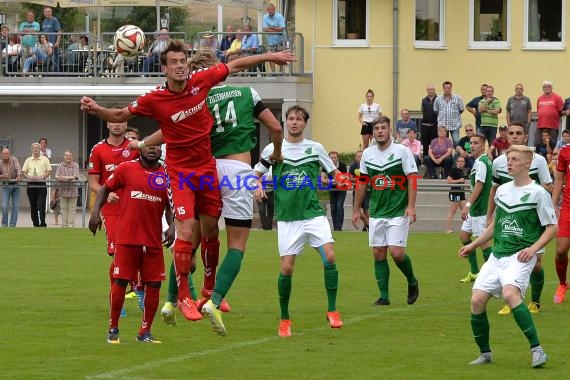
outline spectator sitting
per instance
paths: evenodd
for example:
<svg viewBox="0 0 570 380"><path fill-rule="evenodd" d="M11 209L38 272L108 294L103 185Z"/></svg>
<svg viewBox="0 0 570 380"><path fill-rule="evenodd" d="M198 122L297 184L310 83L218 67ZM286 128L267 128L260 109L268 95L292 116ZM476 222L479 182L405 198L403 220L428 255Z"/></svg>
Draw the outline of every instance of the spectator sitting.
<svg viewBox="0 0 570 380"><path fill-rule="evenodd" d="M219 45L218 41L214 36L214 35L211 31L207 31L202 34L202 37L199 44L200 50L208 50L212 51L217 57L219 54Z"/></svg>
<svg viewBox="0 0 570 380"><path fill-rule="evenodd" d="M557 156L561 148L566 145L570 144L570 129L564 129L562 133L562 137L560 141L558 141L552 154L552 161L555 165L556 163Z"/></svg>
<svg viewBox="0 0 570 380"><path fill-rule="evenodd" d="M220 43L220 49L218 57L221 61L225 63L225 52L230 49L232 42L234 41L236 37L235 33L233 33L233 29L232 25L228 25L226 29L226 33L223 37Z"/></svg>
<svg viewBox="0 0 570 380"><path fill-rule="evenodd" d="M446 233L453 233L452 224L452 220L458 209L461 212L465 206L466 201L465 192L461 187L452 186L449 193L449 211L447 216L446 229ZM469 172L467 168L465 167L466 161L464 157L459 156L456 160L456 166L452 167L447 177L447 183L452 184L464 184Z"/></svg>
<svg viewBox="0 0 570 380"><path fill-rule="evenodd" d="M420 159L422 151L422 145L420 141L416 139L416 131L413 129L409 129L407 132L407 139L402 140L402 144L408 147L411 151L414 157L417 167L421 166L421 159Z"/></svg>
<svg viewBox="0 0 570 380"><path fill-rule="evenodd" d="M556 145L555 142L550 139L550 134L549 130L542 130L541 132L542 138L542 142L536 145L535 150L536 153L541 155L546 158L548 164L550 164L552 160L552 155Z"/></svg>
<svg viewBox="0 0 570 380"><path fill-rule="evenodd" d="M25 73L29 72L33 65L47 65L49 60L53 53L53 44L50 42L48 42L46 35L41 34L39 38L39 41L32 50L32 55L25 60L24 65L23 72Z"/></svg>
<svg viewBox="0 0 570 380"><path fill-rule="evenodd" d="M494 139L490 146L487 154L492 161L507 150L510 145L507 139L508 127L504 125L499 127L499 137Z"/></svg>
<svg viewBox="0 0 570 380"><path fill-rule="evenodd" d="M77 72L82 72L85 65L88 52L88 37L85 35L81 35L78 40L71 43L68 47L65 54L65 58L66 64L68 71Z"/></svg>
<svg viewBox="0 0 570 380"><path fill-rule="evenodd" d="M243 56L252 55L256 54L259 47L259 39L257 34L252 33L252 28L249 24L243 27L244 34L242 40L242 46L241 51L242 49L241 55Z"/></svg>
<svg viewBox="0 0 570 380"><path fill-rule="evenodd" d="M398 120L396 124L397 134L396 141L401 142L407 138L407 132L411 129L417 132L417 127L414 121L410 118L409 109L403 108L400 112L402 119Z"/></svg>
<svg viewBox="0 0 570 380"><path fill-rule="evenodd" d="M224 54L226 62L229 62L239 57L240 53L241 53L242 43L243 34L241 29L236 30L236 37L228 50L224 52Z"/></svg>
<svg viewBox="0 0 570 380"><path fill-rule="evenodd" d="M156 71L155 64L160 62L160 55L167 47L171 40L170 38L169 31L163 27L159 32L156 38L150 46L146 57L144 57L142 67L142 71L146 73Z"/></svg>
<svg viewBox="0 0 570 380"><path fill-rule="evenodd" d="M15 73L19 71L19 61L22 48L19 42L20 40L19 35L11 35L8 43L2 50L1 56L2 64L7 65L4 69L4 74L10 74Z"/></svg>
<svg viewBox="0 0 570 380"><path fill-rule="evenodd" d="M456 148L456 159L459 157L463 157L465 160L465 164L466 168L470 169L474 166L475 159L472 154L471 149L470 137L474 135L474 126L471 124L466 124L465 127L466 136L462 137L459 142Z"/></svg>
<svg viewBox="0 0 570 380"><path fill-rule="evenodd" d="M443 167L444 169L443 178L447 178L453 163L452 155L453 149L453 143L451 139L447 137L447 130L445 126L438 126L438 137L431 141L428 154L424 156L424 162L427 167L427 171L426 176L432 179L437 179L435 169L437 167Z"/></svg>

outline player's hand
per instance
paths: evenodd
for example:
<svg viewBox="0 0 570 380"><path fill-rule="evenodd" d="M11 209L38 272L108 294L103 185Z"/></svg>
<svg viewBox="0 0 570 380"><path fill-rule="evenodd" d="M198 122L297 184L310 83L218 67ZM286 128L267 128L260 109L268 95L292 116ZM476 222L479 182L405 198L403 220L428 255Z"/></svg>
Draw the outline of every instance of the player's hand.
<svg viewBox="0 0 570 380"><path fill-rule="evenodd" d="M459 250L458 255L458 256L462 258L466 258L471 252L473 249L471 246L471 244L464 246Z"/></svg>
<svg viewBox="0 0 570 380"><path fill-rule="evenodd" d="M89 220L89 229L95 237L97 230L99 230L100 231L102 226L102 222L101 218L99 214L92 214Z"/></svg>
<svg viewBox="0 0 570 380"><path fill-rule="evenodd" d="M405 217L409 217L410 223L410 224L414 223L417 219L416 214L416 209L417 208L408 206L405 211L404 216Z"/></svg>
<svg viewBox="0 0 570 380"><path fill-rule="evenodd" d="M107 202L111 204L118 203L119 201L119 195L114 192L110 192L107 198Z"/></svg>
<svg viewBox="0 0 570 380"><path fill-rule="evenodd" d="M138 143L139 145L139 140L133 139L135 140L131 140L128 145L128 148L132 150L139 150Z"/></svg>
<svg viewBox="0 0 570 380"><path fill-rule="evenodd" d="M276 152L274 151L270 156L269 158L270 162L275 163L279 163L283 162L284 158L281 152Z"/></svg>
<svg viewBox="0 0 570 380"><path fill-rule="evenodd" d="M279 65L284 65L288 63L288 62L292 62L297 61L297 57L288 50L284 50L280 52L270 53L269 53L271 56L269 60L271 62L275 63Z"/></svg>
<svg viewBox="0 0 570 380"><path fill-rule="evenodd" d="M469 209L468 207L464 207L462 211L461 212L461 219L465 221L468 217Z"/></svg>
<svg viewBox="0 0 570 380"><path fill-rule="evenodd" d="M518 252L517 258L519 262L528 263L536 254L537 253L529 248L525 248Z"/></svg>
<svg viewBox="0 0 570 380"><path fill-rule="evenodd" d="M95 114L99 106L92 98L83 96L80 101L81 106L81 110L86 112L90 114Z"/></svg>
<svg viewBox="0 0 570 380"><path fill-rule="evenodd" d="M175 238L175 226L174 221L165 232L164 234L164 238L162 242L162 243L166 248L170 248L174 242Z"/></svg>
<svg viewBox="0 0 570 380"><path fill-rule="evenodd" d="M359 229L359 227L358 223L361 218L361 215L359 209L353 208L352 222L353 226L357 229Z"/></svg>
<svg viewBox="0 0 570 380"><path fill-rule="evenodd" d="M261 203L264 199L267 199L267 195L265 191L262 186L262 185L258 180L257 185L258 186L257 188L254 192L254 197L257 203Z"/></svg>

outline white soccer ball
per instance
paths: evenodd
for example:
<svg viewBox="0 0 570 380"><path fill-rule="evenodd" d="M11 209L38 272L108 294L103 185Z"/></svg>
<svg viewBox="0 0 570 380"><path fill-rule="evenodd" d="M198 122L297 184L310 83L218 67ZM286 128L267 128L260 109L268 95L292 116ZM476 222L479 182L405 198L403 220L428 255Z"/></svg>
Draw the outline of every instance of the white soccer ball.
<svg viewBox="0 0 570 380"><path fill-rule="evenodd" d="M138 27L134 25L124 25L117 30L115 34L114 41L114 47L116 52L126 57L130 57L138 55L143 49L145 44L145 35L143 31Z"/></svg>

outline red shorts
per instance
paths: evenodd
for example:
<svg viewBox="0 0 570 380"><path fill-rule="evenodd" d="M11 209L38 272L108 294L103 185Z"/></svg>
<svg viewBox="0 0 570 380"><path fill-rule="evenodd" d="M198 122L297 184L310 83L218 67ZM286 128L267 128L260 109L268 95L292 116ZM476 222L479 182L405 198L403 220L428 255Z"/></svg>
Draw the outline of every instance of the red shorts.
<svg viewBox="0 0 570 380"><path fill-rule="evenodd" d="M150 247L135 245L129 245L117 244L114 257L114 267L113 278L123 279L133 281L137 281L138 277L137 275L140 271L141 282L155 282L165 280L165 271L163 251L163 247Z"/></svg>
<svg viewBox="0 0 570 380"><path fill-rule="evenodd" d="M108 255L112 256L115 252L115 246L117 227L118 214L105 214L103 211L101 214L106 234L107 249Z"/></svg>
<svg viewBox="0 0 570 380"><path fill-rule="evenodd" d="M560 238L570 238L570 216L568 212L565 212L561 211L560 213L560 217L558 221L558 230L557 237Z"/></svg>
<svg viewBox="0 0 570 380"><path fill-rule="evenodd" d="M221 214L222 207L222 203L216 164L213 157L211 161L199 168L186 168L182 169L168 166L167 171L169 177L172 202L175 217L179 220L193 219L196 213L218 218Z"/></svg>

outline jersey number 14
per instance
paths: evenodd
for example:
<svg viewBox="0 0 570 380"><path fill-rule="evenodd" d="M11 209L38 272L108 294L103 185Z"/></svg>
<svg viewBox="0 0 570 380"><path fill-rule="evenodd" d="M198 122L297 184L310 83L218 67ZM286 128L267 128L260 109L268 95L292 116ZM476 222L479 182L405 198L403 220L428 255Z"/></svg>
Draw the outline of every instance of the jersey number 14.
<svg viewBox="0 0 570 380"><path fill-rule="evenodd" d="M238 123L234 105L234 101L228 101L227 108L225 117L222 123L220 115L220 109L219 104L215 104L212 110L212 113L216 121L216 126L217 124L216 131L218 133L223 133L225 130L224 126L231 124L232 128L236 127Z"/></svg>

